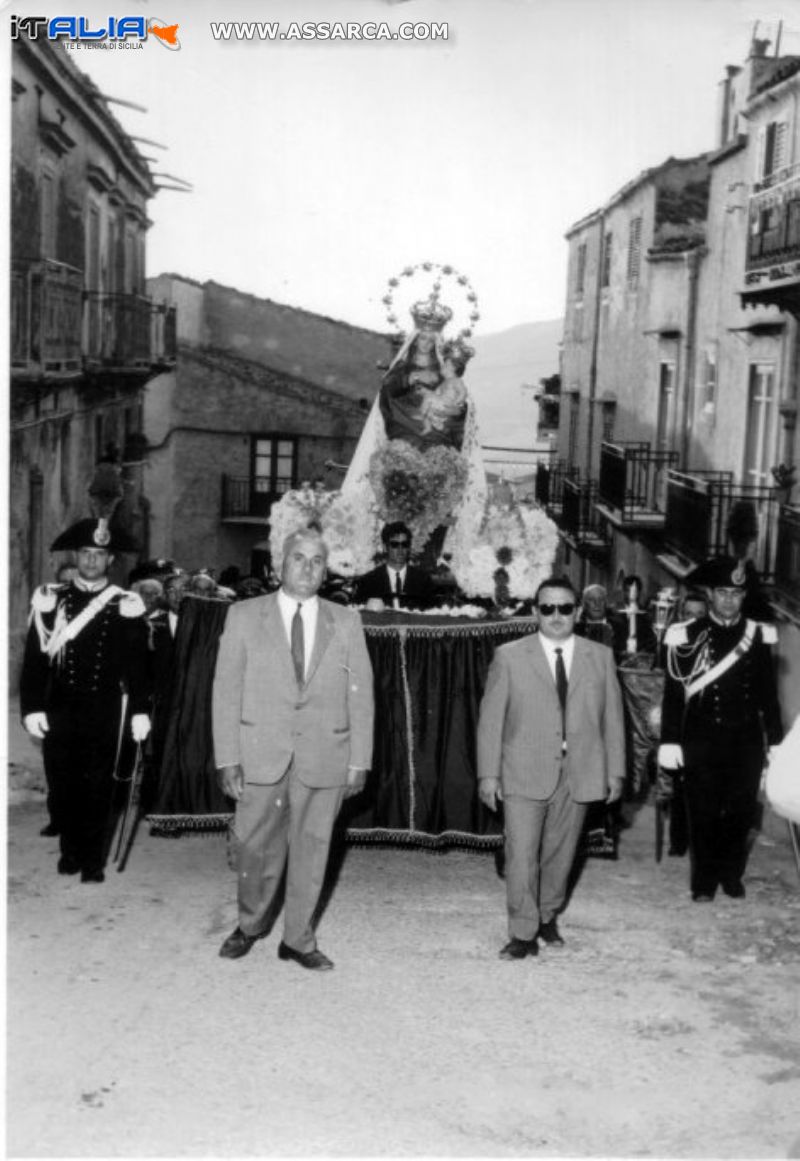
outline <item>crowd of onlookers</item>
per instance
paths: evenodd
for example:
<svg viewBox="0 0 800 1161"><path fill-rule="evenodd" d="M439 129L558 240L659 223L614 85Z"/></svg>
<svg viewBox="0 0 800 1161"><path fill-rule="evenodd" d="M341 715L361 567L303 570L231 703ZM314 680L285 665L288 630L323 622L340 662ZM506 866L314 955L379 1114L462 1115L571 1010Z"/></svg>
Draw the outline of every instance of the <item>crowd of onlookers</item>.
<svg viewBox="0 0 800 1161"><path fill-rule="evenodd" d="M699 590L690 589L678 600L672 600L665 612L644 601L642 578L630 574L621 581L621 599L613 603L604 585L594 583L584 587L576 630L579 635L611 647L618 662L643 654L654 654L666 624L674 620L687 620L704 616L707 610L706 596ZM153 559L139 564L128 574L127 587L142 598L149 618L171 613L175 617L185 596L229 602L251 599L277 590L281 581L267 567L261 577L252 573L245 574L235 565L226 566L217 576L214 569L185 570L170 559ZM360 603L360 578L349 579L330 575L319 595L345 604ZM69 581L75 570L73 566L64 563L58 570L57 581ZM451 594L442 595L441 604L450 603Z"/></svg>

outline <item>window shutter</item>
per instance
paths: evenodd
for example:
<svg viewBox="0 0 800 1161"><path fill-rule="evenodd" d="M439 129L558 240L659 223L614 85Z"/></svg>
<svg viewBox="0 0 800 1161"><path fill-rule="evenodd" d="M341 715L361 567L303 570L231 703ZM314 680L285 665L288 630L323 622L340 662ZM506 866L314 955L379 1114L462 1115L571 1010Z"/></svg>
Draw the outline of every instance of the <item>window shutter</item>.
<svg viewBox="0 0 800 1161"><path fill-rule="evenodd" d="M638 216L630 221L627 272L628 283L633 286L638 283L640 268L642 217Z"/></svg>
<svg viewBox="0 0 800 1161"><path fill-rule="evenodd" d="M775 122L773 154L771 172L775 172L783 167L787 164L788 123L785 119L780 121Z"/></svg>
<svg viewBox="0 0 800 1161"><path fill-rule="evenodd" d="M756 164L755 180L760 181L764 178L765 174L767 127L762 125L758 130L757 139Z"/></svg>

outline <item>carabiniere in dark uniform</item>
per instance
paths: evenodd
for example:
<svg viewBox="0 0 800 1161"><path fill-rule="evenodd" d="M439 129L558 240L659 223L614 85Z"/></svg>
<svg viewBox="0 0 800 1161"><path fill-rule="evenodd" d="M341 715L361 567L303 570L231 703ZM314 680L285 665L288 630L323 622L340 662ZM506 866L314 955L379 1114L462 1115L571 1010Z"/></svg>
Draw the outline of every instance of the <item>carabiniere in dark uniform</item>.
<svg viewBox="0 0 800 1161"><path fill-rule="evenodd" d="M131 724L141 737L149 728L149 693L147 673L147 636L144 605L139 597L110 584L104 574L92 583L79 576L67 585L44 585L33 594L20 688L21 712L28 729L32 716L44 719L41 736L51 816L61 844L60 873L82 873L83 881L102 881L109 843L115 780ZM53 549L90 547L99 522L87 519L71 527L54 542ZM104 530L97 544L110 551L127 551L127 542L121 533Z"/></svg>
<svg viewBox="0 0 800 1161"><path fill-rule="evenodd" d="M740 591L744 597L745 577L734 558L718 558L699 569L694 581L710 589L711 612L700 619L671 626L666 634L667 664L663 705L660 762L664 746L681 748L689 832L692 897L699 902L713 897L718 886L735 899L746 894L741 882L748 854L748 833L756 822L757 798L767 748L781 741L782 729L771 646L777 642L775 626L738 615L726 621L714 612L715 592Z"/></svg>

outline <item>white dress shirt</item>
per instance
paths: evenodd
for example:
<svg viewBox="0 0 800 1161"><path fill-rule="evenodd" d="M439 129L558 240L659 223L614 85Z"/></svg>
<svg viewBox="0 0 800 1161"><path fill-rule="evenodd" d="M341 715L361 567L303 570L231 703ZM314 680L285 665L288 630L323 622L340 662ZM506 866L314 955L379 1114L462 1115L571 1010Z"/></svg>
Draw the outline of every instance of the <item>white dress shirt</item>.
<svg viewBox="0 0 800 1161"><path fill-rule="evenodd" d="M574 650L575 638L574 634L563 640L553 640L544 636L539 632L539 638L544 650L553 679L555 684L556 649L561 649L567 677L569 681Z"/></svg>
<svg viewBox="0 0 800 1161"><path fill-rule="evenodd" d="M289 646L291 650L291 624L299 603L301 607L301 616L304 633L304 669L307 674L310 664L315 637L319 606L319 601L316 595L301 602L291 597L280 587L277 595L279 608Z"/></svg>
<svg viewBox="0 0 800 1161"><path fill-rule="evenodd" d="M397 570L387 564L386 566L389 578L389 583L392 594L393 603L395 607L399 604L397 592L397 578L400 577L400 594L402 595L405 591L406 567Z"/></svg>
<svg viewBox="0 0 800 1161"><path fill-rule="evenodd" d="M389 575L390 587L394 594L396 591L397 577L400 576L401 587L401 591L405 590L406 566L399 570L387 565L387 570Z"/></svg>

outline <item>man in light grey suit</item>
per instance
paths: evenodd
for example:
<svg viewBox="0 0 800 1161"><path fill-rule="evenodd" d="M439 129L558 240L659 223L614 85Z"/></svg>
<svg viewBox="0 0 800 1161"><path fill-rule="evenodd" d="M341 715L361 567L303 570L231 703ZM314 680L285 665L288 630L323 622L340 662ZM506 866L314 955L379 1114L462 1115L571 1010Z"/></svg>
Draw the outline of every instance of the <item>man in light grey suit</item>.
<svg viewBox="0 0 800 1161"><path fill-rule="evenodd" d="M212 712L215 755L222 789L237 802L233 831L237 849L239 925L223 944L219 955L234 959L247 954L257 940L268 934L273 901L286 868L284 932L277 955L311 970L330 970L334 964L317 947L311 920L323 885L334 823L344 798L363 789L372 754L374 708L372 672L359 613L317 597L326 570L327 548L319 533L304 528L288 537L284 545L280 591L231 606L220 642L213 688Z"/></svg>
<svg viewBox="0 0 800 1161"><path fill-rule="evenodd" d="M610 803L621 797L624 775L624 731L622 701L612 651L609 647L573 635L578 601L568 578L550 578L540 585L535 601L540 632L498 648L492 661L481 706L478 733L479 798L493 811L504 802L507 903L510 941L499 951L502 959L520 959L538 954L538 937L551 948L563 945L556 918L565 905L568 881L589 802L603 798Z"/></svg>

